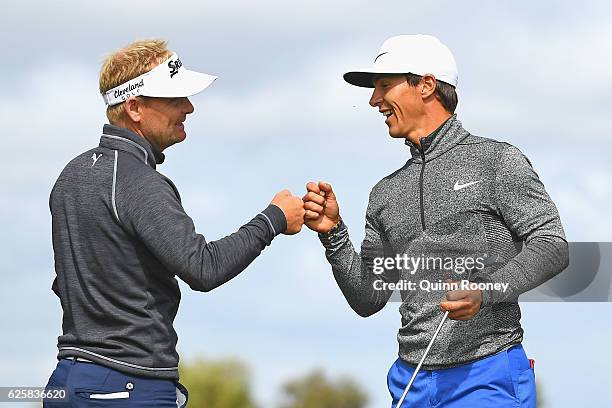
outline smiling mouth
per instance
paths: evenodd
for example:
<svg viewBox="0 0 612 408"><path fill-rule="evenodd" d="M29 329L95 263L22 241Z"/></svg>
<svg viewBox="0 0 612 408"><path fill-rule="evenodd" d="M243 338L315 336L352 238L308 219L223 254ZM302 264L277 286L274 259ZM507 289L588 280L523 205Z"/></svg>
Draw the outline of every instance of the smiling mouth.
<svg viewBox="0 0 612 408"><path fill-rule="evenodd" d="M385 122L393 115L393 111L389 109L390 110L386 110L380 111L385 118L386 118Z"/></svg>

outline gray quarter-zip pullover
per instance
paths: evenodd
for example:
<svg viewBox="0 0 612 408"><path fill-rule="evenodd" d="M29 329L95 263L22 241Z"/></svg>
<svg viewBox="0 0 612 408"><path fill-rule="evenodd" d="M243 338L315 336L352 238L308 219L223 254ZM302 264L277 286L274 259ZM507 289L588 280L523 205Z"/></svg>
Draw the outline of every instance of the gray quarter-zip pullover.
<svg viewBox="0 0 612 408"><path fill-rule="evenodd" d="M180 292L176 276L198 291L209 291L233 278L246 268L275 237L286 229L286 220L281 209L271 204L233 234L216 241L207 242L204 237L196 232L192 220L184 211L178 191L170 179L156 171L156 165L163 162L164 156L142 137L126 129L105 124L99 146L78 156L68 163L55 183L50 196L50 204L56 276L52 288L60 299L63 310L63 334L58 338L59 358L70 356L80 357L130 374L178 380L177 335L172 325L179 306Z"/></svg>
<svg viewBox="0 0 612 408"><path fill-rule="evenodd" d="M421 141L421 149L408 142L413 156L405 165L376 184L371 192L366 216L365 235L360 254L356 252L350 241L346 225L342 222L328 234L319 234L335 278L350 306L360 315L368 316L382 309L392 295L392 289L379 290L373 282L427 281L432 282L465 279L466 275L446 271L439 267L407 269L394 266L378 273L373 269L376 258L406 255L413 257L437 256L454 260L466 256L481 256L485 267L469 273L471 281L483 283L507 283L507 291L487 289L482 292L483 301L480 311L468 321L450 320L444 325L423 366L426 370L445 368L473 361L522 342L523 334L520 322L519 294L534 288L563 270L568 265L568 249L558 212L528 160L518 149L509 144L471 135L453 115L437 130ZM443 315L439 303L446 292L428 292L417 285L416 290L401 290L401 326L397 335L400 358L409 364L417 364Z"/></svg>

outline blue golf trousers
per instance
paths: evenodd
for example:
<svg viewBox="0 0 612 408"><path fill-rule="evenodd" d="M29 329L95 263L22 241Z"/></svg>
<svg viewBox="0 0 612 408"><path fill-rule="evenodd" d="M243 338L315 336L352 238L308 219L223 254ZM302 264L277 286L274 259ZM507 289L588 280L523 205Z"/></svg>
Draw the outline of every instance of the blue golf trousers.
<svg viewBox="0 0 612 408"><path fill-rule="evenodd" d="M104 366L89 362L84 362L73 359L61 359L58 363L47 384L47 388L65 387L68 398L67 402L52 401L48 400L43 403L44 408L118 407L129 408L135 407L142 408L148 407L155 408L184 408L187 403L188 393L184 386L176 381L141 377L128 375Z"/></svg>
<svg viewBox="0 0 612 408"><path fill-rule="evenodd" d="M470 363L451 368L438 370L420 370L401 408L518 408L536 408L536 396L535 377L532 362L527 358L523 347L519 344L503 351ZM391 408L395 408L416 367L397 359L390 369L387 378L388 385L393 401Z"/></svg>

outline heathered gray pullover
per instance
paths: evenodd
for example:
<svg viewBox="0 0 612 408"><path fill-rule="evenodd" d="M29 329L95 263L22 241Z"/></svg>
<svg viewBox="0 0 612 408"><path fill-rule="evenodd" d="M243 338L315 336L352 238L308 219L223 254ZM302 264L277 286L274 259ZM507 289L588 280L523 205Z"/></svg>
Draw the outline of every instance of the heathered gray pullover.
<svg viewBox="0 0 612 408"><path fill-rule="evenodd" d="M510 284L508 291L484 290L481 310L469 321L448 320L443 327L424 364L424 369L441 369L469 362L500 351L522 341L518 295L539 285L563 270L568 264L568 249L558 212L528 160L519 150L509 144L468 134L454 115L437 130L421 141L422 150L408 142L413 156L403 167L381 180L371 191L366 217L365 236L359 255L349 240L347 226L343 223L327 234L319 234L337 282L349 304L358 314L365 317L380 311L390 299L392 290L376 290L373 283L377 280L388 282L411 280L416 283L424 279L431 282L464 279L465 275L449 274L435 268L412 271L396 265L380 274L373 273L375 258L407 254L414 257L438 255L454 258L471 254L483 256L486 267L473 273L470 280L477 282ZM443 314L438 304L446 292L428 293L418 290L402 290L400 307L401 325L398 334L400 359L410 364L417 365Z"/></svg>
<svg viewBox="0 0 612 408"><path fill-rule="evenodd" d="M52 288L60 299L63 310L63 334L58 338L59 358L70 356L81 357L130 374L178 380L178 355L175 349L177 338L173 325L181 297L176 275L196 291L209 291L231 279L245 269L275 237L286 229L286 220L281 209L272 204L234 233L216 241L207 242L203 236L196 233L192 220L184 211L178 191L169 179L156 171L156 164L163 163L164 155L155 149L142 137L126 129L105 124L99 146L76 157L64 169L53 187L50 198L56 276Z"/></svg>

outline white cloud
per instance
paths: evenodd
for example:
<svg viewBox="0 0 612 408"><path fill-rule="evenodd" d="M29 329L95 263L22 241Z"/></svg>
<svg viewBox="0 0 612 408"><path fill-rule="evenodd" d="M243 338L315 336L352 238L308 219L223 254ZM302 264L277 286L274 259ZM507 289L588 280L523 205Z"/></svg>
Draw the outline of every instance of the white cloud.
<svg viewBox="0 0 612 408"><path fill-rule="evenodd" d="M601 202L612 202L612 181L610 177L610 169L597 169L587 176L585 180L585 186L593 198Z"/></svg>
<svg viewBox="0 0 612 408"><path fill-rule="evenodd" d="M92 142L101 130L101 120L104 116L104 108L102 102L96 98L96 77L77 65L65 60L50 62L30 71L24 82L18 85L20 90L18 94L0 97L0 120L3 124L4 147L9 153L0 163L1 182L18 185L24 183L47 181L53 174L57 175L66 162L77 153L93 146Z"/></svg>
<svg viewBox="0 0 612 408"><path fill-rule="evenodd" d="M163 0L134 1L108 0L103 3L85 3L75 0L59 0L52 3L39 0L24 3L17 2L9 4L3 10L2 20L6 28L19 29L24 19L43 25L52 26L66 32L79 27L91 29L92 22L100 32L136 29L137 30L153 26L185 33L187 26L205 25L217 28L221 27L233 33L236 29L244 29L244 39L248 41L248 34L255 27L265 26L270 30L280 32L289 30L312 29L335 29L342 30L345 26L372 24L374 18L388 15L388 8L375 6L369 2L361 0L353 1L348 0L331 2L316 0L305 2L289 2L278 0L269 0L258 2L243 0L209 1L189 0L179 0L171 3ZM440 7L438 5L422 4L400 5L400 9L410 11L406 18L415 19L423 16ZM52 22L47 17L51 15L55 16Z"/></svg>
<svg viewBox="0 0 612 408"><path fill-rule="evenodd" d="M487 41L481 41L478 46L464 53L464 80L459 86L465 97L461 108L465 116L491 132L500 128L509 130L514 134L532 137L544 143L552 141L570 142L577 141L612 140L612 120L608 113L612 105L607 96L612 89L612 28L607 24L594 24L584 24L544 28L538 25L504 30L491 34Z"/></svg>
<svg viewBox="0 0 612 408"><path fill-rule="evenodd" d="M218 93L203 109L208 120L213 122L212 126L220 132L249 137L266 137L305 128L318 129L344 127L356 137L362 137L364 133L357 131L365 125L373 123L373 119L380 119L376 111L368 105L370 91L353 87L342 81L342 74L352 67L346 64L345 60L357 60L354 55L358 53L355 49L346 49L332 56L330 50L322 49L318 61L310 61L295 69L278 74L271 72L272 77L277 76L278 80L264 87L248 90L239 95L224 95L222 89L228 86L221 78L216 85ZM333 134L312 134L313 139L333 137Z"/></svg>

